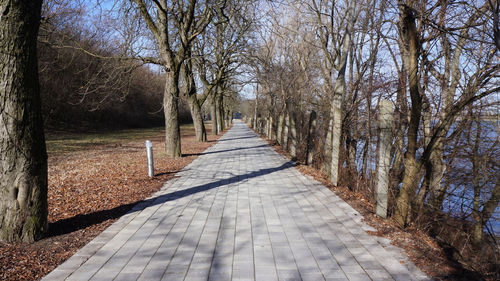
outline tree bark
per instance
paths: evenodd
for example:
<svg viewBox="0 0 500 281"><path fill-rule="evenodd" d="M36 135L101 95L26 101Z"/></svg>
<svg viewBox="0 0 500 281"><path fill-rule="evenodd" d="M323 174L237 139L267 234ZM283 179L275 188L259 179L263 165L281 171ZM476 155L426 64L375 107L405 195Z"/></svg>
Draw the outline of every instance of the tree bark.
<svg viewBox="0 0 500 281"><path fill-rule="evenodd" d="M211 113L211 120L212 124L211 133L213 135L217 135L219 131L218 130L217 124L218 124L217 120L217 116L216 93L214 93L212 94ZM255 122L256 122L254 117L254 129L255 127Z"/></svg>
<svg viewBox="0 0 500 281"><path fill-rule="evenodd" d="M196 135L197 141L203 142L207 142L206 129L203 120L201 107L196 96L188 96L187 100L190 106L191 115L192 117Z"/></svg>
<svg viewBox="0 0 500 281"><path fill-rule="evenodd" d="M287 150L288 148L288 142L290 123L290 115L287 109L286 108L285 117L285 124L283 134L283 146L282 146L284 150Z"/></svg>
<svg viewBox="0 0 500 281"><path fill-rule="evenodd" d="M42 1L0 0L0 119L0 217L0 241L19 241L32 242L42 237L47 228L47 159L40 102L37 57L37 39Z"/></svg>
<svg viewBox="0 0 500 281"><path fill-rule="evenodd" d="M269 137L272 141L273 140L275 139L274 132L274 121L272 116L270 116L269 119Z"/></svg>
<svg viewBox="0 0 500 281"><path fill-rule="evenodd" d="M283 112L282 111L279 115L277 128L276 139L279 145L280 143L280 146L283 142L283 138L282 136L284 119L285 117Z"/></svg>
<svg viewBox="0 0 500 281"><path fill-rule="evenodd" d="M329 117L327 131L325 139L324 154L326 158L325 161L324 166L324 170L327 175L328 178L330 178L330 169L331 159L332 139L332 135L333 121L332 116Z"/></svg>
<svg viewBox="0 0 500 281"><path fill-rule="evenodd" d="M346 91L346 79L345 77L348 54L351 47L351 38L356 19L354 15L356 5L356 1L351 1L347 10L347 26L340 56L337 77L335 84L333 96L331 104L331 116L333 120L332 133L332 142L330 172L330 182L336 186L338 182L338 177L340 149L342 129L342 113L341 115L342 100Z"/></svg>
<svg viewBox="0 0 500 281"><path fill-rule="evenodd" d="M163 103L164 108L165 124L165 131L166 137L165 144L166 152L167 156L171 157L176 158L182 157L181 152L181 148L180 129L178 119L178 98L179 100L178 73L180 72L171 70L166 73L166 82Z"/></svg>
<svg viewBox="0 0 500 281"><path fill-rule="evenodd" d="M408 47L407 55L408 69L407 69L411 102L410 120L407 137L408 141L407 148L404 158L404 164L405 166L403 180L400 192L397 198L396 207L394 217L399 226L404 227L407 225L408 221L410 198L412 201L415 194L416 185L418 182L416 178L419 169L416 162L415 157L417 146L417 140L422 108L422 97L420 93L420 89L418 70L419 53L420 45L415 22L415 17L411 8L400 0L398 1L400 17L400 35Z"/></svg>
<svg viewBox="0 0 500 281"><path fill-rule="evenodd" d="M297 137L296 122L296 116L294 112L293 111L290 117L289 115L290 123L291 143L290 152L292 159L296 158Z"/></svg>
<svg viewBox="0 0 500 281"><path fill-rule="evenodd" d="M500 201L500 178L497 178L497 181L493 191L492 190L491 196L485 203L481 211L479 220L475 221L473 240L474 243L479 244L482 239L483 229L484 227L495 211Z"/></svg>
<svg viewBox="0 0 500 281"><path fill-rule="evenodd" d="M316 116L316 112L312 111L310 115L309 124L308 135L307 142L306 163L306 165L312 165L314 153L314 143L313 141L316 129L317 121Z"/></svg>
<svg viewBox="0 0 500 281"><path fill-rule="evenodd" d="M191 115L193 122L194 127L197 141L202 142L206 142L207 140L206 131L203 120L201 106L206 99L202 98L201 101L198 99L195 81L193 71L192 60L184 61L183 67L181 70L183 78L185 85L185 95L190 108ZM188 52L188 56L191 57L191 52Z"/></svg>
<svg viewBox="0 0 500 281"><path fill-rule="evenodd" d="M217 92L216 109L217 119L216 117L217 123L217 128L218 132L222 132L225 128L224 119L224 111L223 106L224 108L223 101L223 93L221 92Z"/></svg>

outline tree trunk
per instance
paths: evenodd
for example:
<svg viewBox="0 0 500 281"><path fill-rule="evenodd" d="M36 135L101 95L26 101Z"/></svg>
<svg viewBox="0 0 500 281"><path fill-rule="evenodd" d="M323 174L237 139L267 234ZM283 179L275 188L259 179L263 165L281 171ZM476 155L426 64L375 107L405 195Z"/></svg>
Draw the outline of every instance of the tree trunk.
<svg viewBox="0 0 500 281"><path fill-rule="evenodd" d="M254 110L253 123L253 127L255 131L257 128L257 124L258 108L258 92L256 92L256 97L254 105Z"/></svg>
<svg viewBox="0 0 500 281"><path fill-rule="evenodd" d="M313 141L316 129L317 121L316 116L316 112L312 111L310 115L308 133L307 142L306 161L306 165L312 165L314 153L314 143Z"/></svg>
<svg viewBox="0 0 500 281"><path fill-rule="evenodd" d="M331 104L331 116L333 120L332 133L332 142L330 172L330 182L336 186L338 182L338 174L342 126L342 114L341 116L342 100L346 91L346 77L345 79L347 60L349 51L351 48L351 38L356 19L354 15L356 5L356 1L351 1L347 10L347 23L348 25L345 32L345 37L342 46L341 55L339 59L339 66L333 94L333 98Z"/></svg>
<svg viewBox="0 0 500 281"><path fill-rule="evenodd" d="M179 81L177 71L171 70L166 73L166 82L163 102L164 106L165 126L166 139L165 142L166 152L167 156L177 158L182 156L181 152L181 148L180 129L178 119L178 104L179 92L178 81Z"/></svg>
<svg viewBox="0 0 500 281"><path fill-rule="evenodd" d="M217 95L216 105L217 113L217 124L218 132L222 132L225 128L224 120L224 111L223 98L223 94L222 92L218 92Z"/></svg>
<svg viewBox="0 0 500 281"><path fill-rule="evenodd" d="M483 224L481 216L480 205L481 188L480 183L480 179L481 175L480 170L480 162L479 149L481 133L481 126L480 121L477 121L476 135L474 141L474 146L471 148L472 152L472 182L474 190L473 195L473 201L472 216L474 221L473 236L473 243L477 245L481 242L482 238L483 230Z"/></svg>
<svg viewBox="0 0 500 281"><path fill-rule="evenodd" d="M233 122L233 113L230 109L227 114L227 118L228 126L231 126Z"/></svg>
<svg viewBox="0 0 500 281"><path fill-rule="evenodd" d="M19 241L32 242L42 237L47 228L47 159L44 136L40 102L36 44L42 1L0 0L0 57L0 98L1 102L0 121L0 149L1 153L0 176L0 241Z"/></svg>
<svg viewBox="0 0 500 281"><path fill-rule="evenodd" d="M207 141L206 130L203 120L201 107L196 96L197 95L191 96L191 95L187 97L187 99L189 104L195 130L196 136L197 141L201 142L205 142Z"/></svg>
<svg viewBox="0 0 500 281"><path fill-rule="evenodd" d="M285 123L283 135L283 149L286 150L288 149L288 142L290 123L290 116L288 111L286 108L285 117Z"/></svg>
<svg viewBox="0 0 500 281"><path fill-rule="evenodd" d="M283 142L283 138L282 136L284 119L285 117L283 112L282 111L279 115L277 128L276 139L279 145L280 143L280 146Z"/></svg>
<svg viewBox="0 0 500 281"><path fill-rule="evenodd" d="M330 169L329 169L331 162L331 151L332 145L331 147L332 141L332 134L333 122L333 118L331 115L328 121L328 123L327 132L325 140L324 153L325 157L324 170L327 175L328 178L330 178Z"/></svg>
<svg viewBox="0 0 500 281"><path fill-rule="evenodd" d="M218 125L217 118L217 110L216 99L216 95L215 93L211 94L213 95L211 106L211 121L212 125L211 132L213 136L217 135L219 131L218 132L217 123ZM254 117L254 123L255 123L256 122ZM255 128L255 124L254 124L254 128Z"/></svg>
<svg viewBox="0 0 500 281"><path fill-rule="evenodd" d="M269 139L274 140L274 128L273 124L274 124L273 118L271 115L269 118L269 126L268 131Z"/></svg>
<svg viewBox="0 0 500 281"><path fill-rule="evenodd" d="M294 112L293 112L289 118L290 120L290 126L291 140L291 144L290 151L292 159L296 158L297 137L296 122L296 116Z"/></svg>
<svg viewBox="0 0 500 281"><path fill-rule="evenodd" d="M397 207L394 215L396 222L402 227L406 227L408 220L408 215L410 200L415 194L415 190L418 183L416 176L419 170L416 163L415 158L417 147L417 139L422 107L422 97L420 94L420 84L418 72L419 53L420 45L416 27L415 18L411 9L400 0L398 2L400 17L400 35L408 47L408 51L403 53L407 53L408 68L407 69L411 102L410 122L407 135L408 141L404 162L405 167L402 186L396 202Z"/></svg>
<svg viewBox="0 0 500 281"><path fill-rule="evenodd" d="M201 106L204 100L201 102L198 100L196 86L194 76L192 69L192 62L189 60L183 64L183 68L181 71L183 75L183 79L185 83L185 95L190 107L191 116L193 121L197 141L202 142L207 142L206 131L203 120ZM188 55L191 56L191 54Z"/></svg>
<svg viewBox="0 0 500 281"><path fill-rule="evenodd" d="M500 200L500 177L497 177L496 185L495 185L494 189L491 194L491 197L486 201L480 214L480 219L475 221L474 233L473 238L473 242L477 244L481 242L482 239L483 229L485 225L492 216L499 204Z"/></svg>

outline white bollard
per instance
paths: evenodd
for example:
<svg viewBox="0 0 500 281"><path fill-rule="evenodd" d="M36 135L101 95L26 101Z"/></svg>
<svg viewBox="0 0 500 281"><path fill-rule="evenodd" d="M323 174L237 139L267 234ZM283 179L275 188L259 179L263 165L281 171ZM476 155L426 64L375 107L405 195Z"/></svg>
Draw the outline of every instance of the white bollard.
<svg viewBox="0 0 500 281"><path fill-rule="evenodd" d="M147 157L148 175L149 177L153 177L154 175L154 169L153 152L153 148L152 143L150 140L146 140L146 147Z"/></svg>

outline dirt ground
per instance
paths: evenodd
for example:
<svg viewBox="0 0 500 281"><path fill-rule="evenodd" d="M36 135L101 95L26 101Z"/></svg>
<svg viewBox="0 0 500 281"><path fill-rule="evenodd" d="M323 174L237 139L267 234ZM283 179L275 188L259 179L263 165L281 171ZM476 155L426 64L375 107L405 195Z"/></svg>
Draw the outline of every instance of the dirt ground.
<svg viewBox="0 0 500 281"><path fill-rule="evenodd" d="M194 131L190 126L182 129L182 151L185 156L179 159L167 158L164 153L164 133L160 130L148 132L153 143L155 166L155 178L147 177L146 156L144 141L138 132L136 139L126 138L122 141L114 135L112 140L101 141L75 140L75 138L65 141L76 147L62 146L49 141L48 173L49 177L48 197L49 215L49 231L46 238L32 244L22 243L0 243L0 280L39 280L72 255L130 209L136 203L148 197L161 188L164 182L176 175L174 174L195 159L197 155L215 143L220 136L208 136L209 142L200 143L195 140Z"/></svg>

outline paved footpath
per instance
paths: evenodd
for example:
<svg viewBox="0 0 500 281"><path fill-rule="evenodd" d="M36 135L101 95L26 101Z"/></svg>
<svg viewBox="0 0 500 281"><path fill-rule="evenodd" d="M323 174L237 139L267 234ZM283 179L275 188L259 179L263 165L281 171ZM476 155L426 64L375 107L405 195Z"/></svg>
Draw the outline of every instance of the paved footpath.
<svg viewBox="0 0 500 281"><path fill-rule="evenodd" d="M184 169L153 196L138 205L42 280L270 280L426 280L426 276L406 260L402 251L390 245L386 240L368 235L365 231L372 229L363 223L359 213L318 182L299 173L288 160L278 154L241 122L237 122L220 140Z"/></svg>

